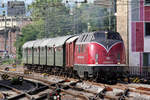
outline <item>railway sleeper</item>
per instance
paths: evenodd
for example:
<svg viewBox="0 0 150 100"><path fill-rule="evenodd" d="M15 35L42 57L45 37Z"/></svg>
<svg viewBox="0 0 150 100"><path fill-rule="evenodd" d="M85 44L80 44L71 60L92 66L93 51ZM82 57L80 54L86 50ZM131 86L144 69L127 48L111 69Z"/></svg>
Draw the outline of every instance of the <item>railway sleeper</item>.
<svg viewBox="0 0 150 100"><path fill-rule="evenodd" d="M44 86L37 88L28 92L29 95L33 95L45 90L49 88L48 86Z"/></svg>
<svg viewBox="0 0 150 100"><path fill-rule="evenodd" d="M93 97L90 97L89 100L97 100L98 98L103 99L104 99L105 96L107 91L107 87L104 88L98 93Z"/></svg>
<svg viewBox="0 0 150 100"><path fill-rule="evenodd" d="M26 96L26 95L27 94L24 93L20 94L16 96L9 98L6 99L8 100L17 100Z"/></svg>
<svg viewBox="0 0 150 100"><path fill-rule="evenodd" d="M126 100L126 99L129 95L130 90L129 89L125 89L124 92L119 93L117 96L121 96L117 99L120 100Z"/></svg>

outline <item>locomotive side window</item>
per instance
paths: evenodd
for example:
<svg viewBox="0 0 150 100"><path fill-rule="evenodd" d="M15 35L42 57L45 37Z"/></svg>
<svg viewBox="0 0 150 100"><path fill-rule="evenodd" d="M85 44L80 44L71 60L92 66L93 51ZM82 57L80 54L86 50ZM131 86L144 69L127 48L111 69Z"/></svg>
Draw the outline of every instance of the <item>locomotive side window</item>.
<svg viewBox="0 0 150 100"><path fill-rule="evenodd" d="M121 61L120 60L120 53L118 53L117 56L117 60Z"/></svg>
<svg viewBox="0 0 150 100"><path fill-rule="evenodd" d="M95 62L98 63L98 54L96 54L95 57Z"/></svg>
<svg viewBox="0 0 150 100"><path fill-rule="evenodd" d="M81 52L84 52L84 45L81 45Z"/></svg>
<svg viewBox="0 0 150 100"><path fill-rule="evenodd" d="M80 53L81 50L79 49L81 49L79 44L78 46L78 52Z"/></svg>

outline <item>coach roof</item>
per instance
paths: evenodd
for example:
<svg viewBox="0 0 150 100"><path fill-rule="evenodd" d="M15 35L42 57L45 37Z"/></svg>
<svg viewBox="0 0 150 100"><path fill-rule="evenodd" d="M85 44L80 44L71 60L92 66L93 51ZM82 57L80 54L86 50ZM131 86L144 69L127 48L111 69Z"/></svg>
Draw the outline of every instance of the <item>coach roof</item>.
<svg viewBox="0 0 150 100"><path fill-rule="evenodd" d="M46 38L48 39L44 39L40 45L40 47L44 47L51 43L52 38Z"/></svg>
<svg viewBox="0 0 150 100"><path fill-rule="evenodd" d="M23 46L23 48L32 48L34 44L36 41L35 39L34 41L30 41L26 42Z"/></svg>
<svg viewBox="0 0 150 100"><path fill-rule="evenodd" d="M37 39L33 46L35 48L40 47L40 44L46 39L39 39L38 41Z"/></svg>
<svg viewBox="0 0 150 100"><path fill-rule="evenodd" d="M66 43L70 43L77 39L79 36L75 36L73 37L72 37L66 41Z"/></svg>
<svg viewBox="0 0 150 100"><path fill-rule="evenodd" d="M71 35L67 35L69 36L65 36L53 38L49 41L51 43L47 44L47 47L51 47L56 46L54 47L62 46L68 39L72 37Z"/></svg>

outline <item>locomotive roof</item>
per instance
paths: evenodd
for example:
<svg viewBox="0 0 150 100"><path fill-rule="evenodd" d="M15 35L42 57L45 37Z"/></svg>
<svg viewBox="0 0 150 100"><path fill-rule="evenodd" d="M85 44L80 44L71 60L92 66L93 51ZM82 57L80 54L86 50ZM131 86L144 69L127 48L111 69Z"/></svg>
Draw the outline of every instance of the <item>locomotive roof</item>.
<svg viewBox="0 0 150 100"><path fill-rule="evenodd" d="M47 47L51 47L56 46L54 47L62 46L66 41L68 39L73 36L69 35L67 36L65 36L53 38L49 41L49 44L47 44Z"/></svg>
<svg viewBox="0 0 150 100"><path fill-rule="evenodd" d="M34 41L30 41L26 42L23 46L23 48L32 48L34 44L36 41L35 39Z"/></svg>
<svg viewBox="0 0 150 100"><path fill-rule="evenodd" d="M79 36L75 36L73 37L72 37L66 41L66 43L70 43L77 39Z"/></svg>
<svg viewBox="0 0 150 100"><path fill-rule="evenodd" d="M97 32L84 33L80 35L77 41L77 43L86 42L97 41L102 40L100 41L107 40L122 40L120 35L119 34L119 33L111 31L95 31Z"/></svg>

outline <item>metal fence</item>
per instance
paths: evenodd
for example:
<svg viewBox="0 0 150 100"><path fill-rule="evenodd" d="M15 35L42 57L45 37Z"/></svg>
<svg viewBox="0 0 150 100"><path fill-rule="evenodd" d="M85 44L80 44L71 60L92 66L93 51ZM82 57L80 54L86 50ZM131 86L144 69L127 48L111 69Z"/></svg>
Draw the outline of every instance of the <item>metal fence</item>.
<svg viewBox="0 0 150 100"><path fill-rule="evenodd" d="M150 66L144 67L134 66L130 66L129 69L129 74L132 76L137 76L145 78L149 78L150 76Z"/></svg>

